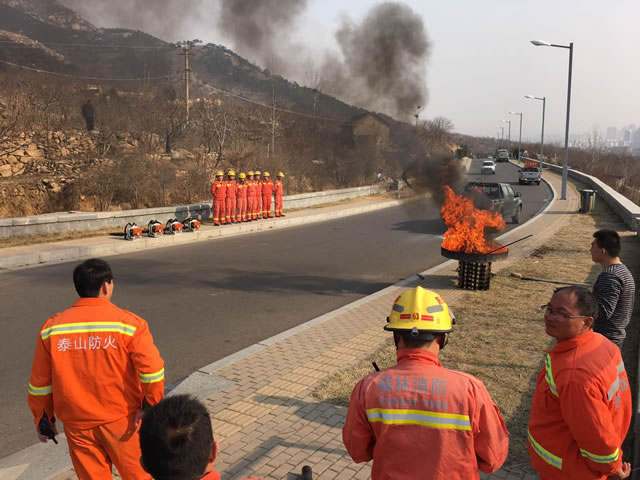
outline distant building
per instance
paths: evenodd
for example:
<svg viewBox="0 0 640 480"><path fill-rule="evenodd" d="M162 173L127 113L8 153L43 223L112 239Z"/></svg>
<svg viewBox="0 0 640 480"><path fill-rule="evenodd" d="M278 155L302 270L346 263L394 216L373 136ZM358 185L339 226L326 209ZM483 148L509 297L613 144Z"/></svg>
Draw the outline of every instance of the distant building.
<svg viewBox="0 0 640 480"><path fill-rule="evenodd" d="M617 128L614 126L607 128L606 139L609 140L613 140L617 139Z"/></svg>

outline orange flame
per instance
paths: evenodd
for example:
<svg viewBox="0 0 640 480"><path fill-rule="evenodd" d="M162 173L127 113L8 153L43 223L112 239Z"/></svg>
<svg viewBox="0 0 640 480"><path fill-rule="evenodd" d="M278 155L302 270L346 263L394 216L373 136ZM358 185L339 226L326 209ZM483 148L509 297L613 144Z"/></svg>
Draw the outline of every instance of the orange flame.
<svg viewBox="0 0 640 480"><path fill-rule="evenodd" d="M475 208L472 199L455 194L449 186L444 185L444 203L440 210L444 222L450 228L445 232L442 247L451 251L483 254L498 249L501 245L485 239L485 228L494 228L501 232L505 226L505 221L499 213ZM507 250L506 246L494 253L502 253Z"/></svg>

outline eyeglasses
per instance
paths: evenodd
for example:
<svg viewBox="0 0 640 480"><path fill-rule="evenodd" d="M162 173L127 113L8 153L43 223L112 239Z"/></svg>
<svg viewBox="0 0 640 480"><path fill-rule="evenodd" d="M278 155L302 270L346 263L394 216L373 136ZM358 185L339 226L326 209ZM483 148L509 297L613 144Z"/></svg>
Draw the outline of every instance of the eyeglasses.
<svg viewBox="0 0 640 480"><path fill-rule="evenodd" d="M585 318L589 315L567 315L566 313L555 311L552 308L550 304L540 305L540 311L558 319L565 321L574 318Z"/></svg>

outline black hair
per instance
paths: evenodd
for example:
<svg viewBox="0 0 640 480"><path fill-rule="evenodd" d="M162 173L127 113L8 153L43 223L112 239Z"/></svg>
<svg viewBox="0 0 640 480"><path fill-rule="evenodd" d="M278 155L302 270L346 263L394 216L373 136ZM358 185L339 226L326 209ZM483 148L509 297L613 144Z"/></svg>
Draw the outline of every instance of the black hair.
<svg viewBox="0 0 640 480"><path fill-rule="evenodd" d="M603 229L595 232L592 236L596 239L596 243L598 247L604 249L607 253L607 255L613 258L618 257L621 250L621 243L619 235L616 231L608 229Z"/></svg>
<svg viewBox="0 0 640 480"><path fill-rule="evenodd" d="M558 288L554 291L554 295L560 292L565 292L574 294L576 298L576 306L580 314L586 316L596 318L598 309L598 307L596 299L592 293L584 287L576 286L566 286Z"/></svg>
<svg viewBox="0 0 640 480"><path fill-rule="evenodd" d="M428 347L434 341L437 334L433 334L433 338L429 339L420 338L413 335L408 331L394 331L394 341L397 343L400 337L403 339L405 347L418 349Z"/></svg>
<svg viewBox="0 0 640 480"><path fill-rule="evenodd" d="M79 296L83 298L92 297L98 297L101 289L104 283L110 283L113 279L113 274L109 265L106 261L96 258L89 259L75 267L73 274L73 279L75 288Z"/></svg>
<svg viewBox="0 0 640 480"><path fill-rule="evenodd" d="M166 398L148 410L143 418L139 433L142 461L145 469L155 480L195 480L201 478L209 461L214 439L209 413L201 402L189 395L175 395Z"/></svg>

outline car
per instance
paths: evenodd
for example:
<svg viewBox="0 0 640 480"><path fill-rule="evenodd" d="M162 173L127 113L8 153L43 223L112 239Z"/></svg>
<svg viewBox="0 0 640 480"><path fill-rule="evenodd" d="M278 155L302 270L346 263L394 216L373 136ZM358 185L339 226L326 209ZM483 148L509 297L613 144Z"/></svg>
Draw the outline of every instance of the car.
<svg viewBox="0 0 640 480"><path fill-rule="evenodd" d="M536 166L526 166L519 170L519 183L521 185L534 183L537 185L539 185L541 181L541 175L542 173L540 168Z"/></svg>
<svg viewBox="0 0 640 480"><path fill-rule="evenodd" d="M523 204L520 192L515 192L509 184L505 183L495 183L476 181L478 182L470 182L465 185L463 194L468 197L472 198L476 207L482 209L495 211L499 212L506 221L510 221L515 224L520 223Z"/></svg>
<svg viewBox="0 0 640 480"><path fill-rule="evenodd" d="M509 159L509 154L508 150L504 149L499 149L497 152L497 162L507 162Z"/></svg>
<svg viewBox="0 0 640 480"><path fill-rule="evenodd" d="M486 160L482 162L481 169L481 174L491 174L495 175L495 170L496 166L494 161L492 160Z"/></svg>

